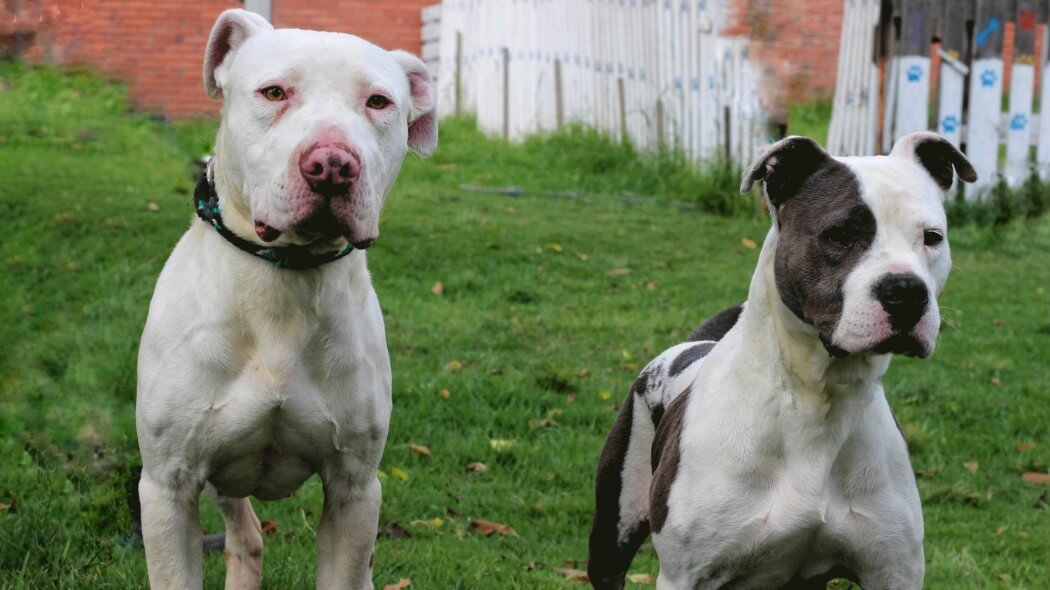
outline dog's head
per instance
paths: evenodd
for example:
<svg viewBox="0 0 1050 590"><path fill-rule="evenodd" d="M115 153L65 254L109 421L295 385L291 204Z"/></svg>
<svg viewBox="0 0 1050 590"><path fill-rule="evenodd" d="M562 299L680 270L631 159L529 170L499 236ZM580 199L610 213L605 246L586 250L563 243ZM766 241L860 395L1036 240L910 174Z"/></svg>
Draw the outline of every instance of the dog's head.
<svg viewBox="0 0 1050 590"><path fill-rule="evenodd" d="M812 139L791 136L771 146L744 175L742 190L748 191L755 180L762 179L778 232L774 262L775 287L786 308L811 326L832 356L867 353L898 353L925 358L933 351L941 322L936 298L945 284L951 264L943 202L957 172L964 181L973 182L977 175L963 154L938 135L922 132L900 138L889 156L833 158Z"/></svg>
<svg viewBox="0 0 1050 590"><path fill-rule="evenodd" d="M275 30L264 18L238 8L221 13L212 30L205 55L204 84L210 97L223 99L223 120L215 148L224 180L242 196L259 238L267 242L303 244L342 236L358 247L367 247L378 236L380 209L409 148L426 157L435 150L438 137L433 84L426 66L417 58L401 51L387 51L352 35L289 29Z"/></svg>

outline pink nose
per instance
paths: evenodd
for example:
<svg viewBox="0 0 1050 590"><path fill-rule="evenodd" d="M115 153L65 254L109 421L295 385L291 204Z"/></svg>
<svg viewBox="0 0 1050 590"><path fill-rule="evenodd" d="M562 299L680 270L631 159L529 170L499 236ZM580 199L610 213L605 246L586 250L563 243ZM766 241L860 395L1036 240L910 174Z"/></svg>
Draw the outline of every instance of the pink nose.
<svg viewBox="0 0 1050 590"><path fill-rule="evenodd" d="M300 172L304 179L313 191L324 196L333 196L346 194L352 184L358 177L360 173L360 161L344 144L327 144L325 145L315 145L304 151L299 161Z"/></svg>

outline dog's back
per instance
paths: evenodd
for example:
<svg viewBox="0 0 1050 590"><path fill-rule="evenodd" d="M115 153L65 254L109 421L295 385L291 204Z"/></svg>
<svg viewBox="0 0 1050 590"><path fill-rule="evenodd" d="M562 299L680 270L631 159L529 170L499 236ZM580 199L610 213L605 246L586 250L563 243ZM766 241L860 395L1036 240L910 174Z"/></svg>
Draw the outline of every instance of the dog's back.
<svg viewBox="0 0 1050 590"><path fill-rule="evenodd" d="M690 334L688 341L667 349L648 364L641 372L632 386L602 450L596 477L596 505L589 541L588 576L596 589L618 589L623 587L628 569L636 553L650 533L650 495L654 471L658 465L665 441L679 439L664 432L669 421L663 420L665 413L682 409L674 401L695 379L704 359L714 346L735 324L743 308L743 303L722 311L708 319Z"/></svg>

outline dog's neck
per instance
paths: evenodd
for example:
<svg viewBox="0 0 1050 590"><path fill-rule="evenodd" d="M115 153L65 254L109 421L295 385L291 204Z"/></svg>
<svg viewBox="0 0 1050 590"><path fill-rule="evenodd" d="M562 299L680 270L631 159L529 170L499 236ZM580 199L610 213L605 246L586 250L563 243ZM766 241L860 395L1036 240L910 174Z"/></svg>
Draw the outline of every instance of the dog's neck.
<svg viewBox="0 0 1050 590"><path fill-rule="evenodd" d="M766 237L750 287L747 303L739 321L748 335L746 342L760 343L765 349L749 356L764 365L766 371L771 367L803 400L822 406L835 403L837 399L871 394L878 385L890 362L890 355L862 354L836 358L829 355L813 326L800 319L785 305L776 288L774 261L779 233L774 225Z"/></svg>
<svg viewBox="0 0 1050 590"><path fill-rule="evenodd" d="M224 222L231 231L243 239L266 246L256 235L250 209L245 196L241 187L235 185L225 173L218 156L214 156L208 166L205 172L213 184L218 195Z"/></svg>

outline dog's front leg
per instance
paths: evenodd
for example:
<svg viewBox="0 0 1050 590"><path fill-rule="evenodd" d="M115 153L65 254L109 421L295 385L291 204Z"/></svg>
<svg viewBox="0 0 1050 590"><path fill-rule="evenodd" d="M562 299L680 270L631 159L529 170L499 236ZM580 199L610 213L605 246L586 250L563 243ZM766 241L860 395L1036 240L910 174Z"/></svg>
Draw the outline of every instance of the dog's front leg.
<svg viewBox="0 0 1050 590"><path fill-rule="evenodd" d="M142 531L146 554L149 579L152 590L170 589L175 590L195 590L201 588L203 583L202 566L202 532L199 516L199 495L202 487L191 484L175 485L171 482L162 482L144 470L139 485L142 514Z"/></svg>
<svg viewBox="0 0 1050 590"><path fill-rule="evenodd" d="M379 480L374 473L362 481L325 481L325 495L323 511L316 535L317 549L317 589L350 589L355 590L372 589L372 561L375 541L377 534L382 492Z"/></svg>

